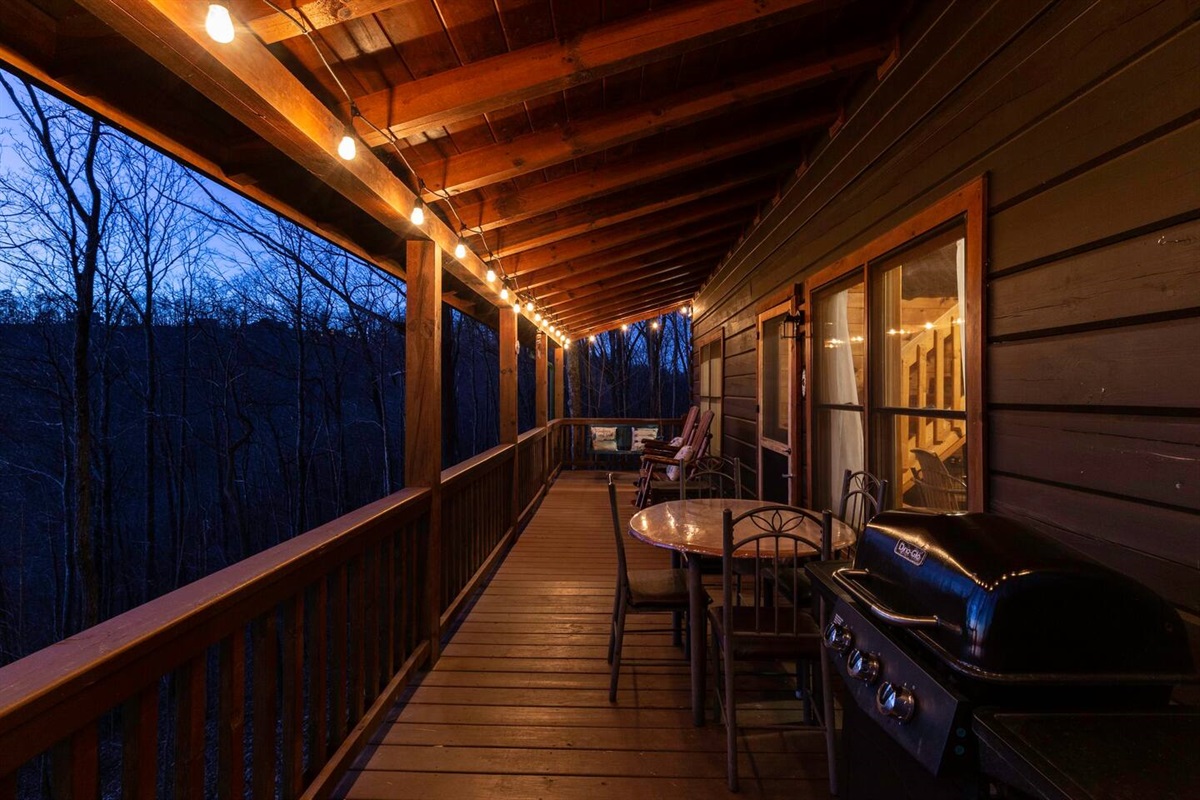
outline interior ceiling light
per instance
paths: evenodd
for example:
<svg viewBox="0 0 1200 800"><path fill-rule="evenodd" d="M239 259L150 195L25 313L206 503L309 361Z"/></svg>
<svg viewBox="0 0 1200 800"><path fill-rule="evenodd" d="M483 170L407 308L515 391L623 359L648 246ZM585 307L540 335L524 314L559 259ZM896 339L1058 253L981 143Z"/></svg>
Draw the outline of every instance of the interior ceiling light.
<svg viewBox="0 0 1200 800"><path fill-rule="evenodd" d="M211 38L218 43L227 44L232 42L234 38L234 27L229 11L223 4L211 3L208 8L205 24L206 31Z"/></svg>
<svg viewBox="0 0 1200 800"><path fill-rule="evenodd" d="M423 202L417 198L410 214L410 221L415 225L419 226L424 224L425 220L425 214Z"/></svg>

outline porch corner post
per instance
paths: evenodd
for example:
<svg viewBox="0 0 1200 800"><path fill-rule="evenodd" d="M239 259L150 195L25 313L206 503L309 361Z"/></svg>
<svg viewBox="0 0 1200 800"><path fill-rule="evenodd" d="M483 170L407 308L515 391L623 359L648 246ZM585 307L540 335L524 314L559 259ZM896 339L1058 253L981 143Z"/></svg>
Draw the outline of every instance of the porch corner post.
<svg viewBox="0 0 1200 800"><path fill-rule="evenodd" d="M431 664L436 662L440 654L441 624L441 493L440 484L442 453L442 345L442 277L441 250L432 241L412 240L406 245L407 293L406 345L405 470L405 485L409 487L429 487L432 491L429 521L427 553L424 569L426 614L421 623L423 636L429 641Z"/></svg>
<svg viewBox="0 0 1200 800"><path fill-rule="evenodd" d="M545 430L540 446L542 451L540 482L545 485L548 475L549 445L548 418L548 337L544 332L539 330L536 334L535 355L535 393L536 426Z"/></svg>
<svg viewBox="0 0 1200 800"><path fill-rule="evenodd" d="M519 455L517 446L518 436L518 394L517 375L519 315L502 309L499 318L499 444L513 446L511 505L509 525L515 529L521 511L519 507L519 466L517 462Z"/></svg>

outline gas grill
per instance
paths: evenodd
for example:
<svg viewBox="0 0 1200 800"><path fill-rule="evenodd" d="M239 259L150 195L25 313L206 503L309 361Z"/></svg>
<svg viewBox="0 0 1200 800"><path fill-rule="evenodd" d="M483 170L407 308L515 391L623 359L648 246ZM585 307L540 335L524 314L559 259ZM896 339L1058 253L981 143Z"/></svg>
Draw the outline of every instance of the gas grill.
<svg viewBox="0 0 1200 800"><path fill-rule="evenodd" d="M1175 610L1149 589L1086 558L1014 520L991 514L934 515L889 511L876 517L861 537L854 562L825 562L808 566L816 589L827 602L826 644L860 714L855 718L871 720L932 778L944 778L959 788L983 783L974 716L979 708L1044 712L1131 709L1165 709L1174 685L1195 679L1184 626Z"/></svg>

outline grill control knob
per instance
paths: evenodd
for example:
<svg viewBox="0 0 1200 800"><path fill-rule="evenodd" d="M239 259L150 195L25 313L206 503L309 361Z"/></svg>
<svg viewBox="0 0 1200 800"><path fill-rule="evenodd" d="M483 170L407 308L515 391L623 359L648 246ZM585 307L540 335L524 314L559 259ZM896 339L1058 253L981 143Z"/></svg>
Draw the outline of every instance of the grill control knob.
<svg viewBox="0 0 1200 800"><path fill-rule="evenodd" d="M850 647L853 639L851 632L842 625L832 621L827 627L824 636L824 643L826 647L839 653L843 652Z"/></svg>
<svg viewBox="0 0 1200 800"><path fill-rule="evenodd" d="M879 675L880 667L880 661L876 655L859 649L854 649L849 653L846 663L846 668L849 676L870 685L876 681Z"/></svg>
<svg viewBox="0 0 1200 800"><path fill-rule="evenodd" d="M876 695L876 709L880 714L896 719L899 723L904 723L910 720L915 712L916 698L909 689L885 681L879 688Z"/></svg>

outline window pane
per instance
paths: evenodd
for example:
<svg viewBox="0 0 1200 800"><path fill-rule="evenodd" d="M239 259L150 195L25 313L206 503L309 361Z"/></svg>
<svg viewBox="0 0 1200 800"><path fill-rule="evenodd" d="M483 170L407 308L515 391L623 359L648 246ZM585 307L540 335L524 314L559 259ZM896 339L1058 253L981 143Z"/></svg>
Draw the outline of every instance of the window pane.
<svg viewBox="0 0 1200 800"><path fill-rule="evenodd" d="M819 466L814 475L816 508L837 510L844 471L848 469L853 472L862 470L864 463L863 413L857 410L817 409L815 415L817 454L817 462Z"/></svg>
<svg viewBox="0 0 1200 800"><path fill-rule="evenodd" d="M875 471L889 482L889 506L923 508L944 511L966 510L967 449L965 435L965 419L939 419L910 415L879 414L877 418L878 434L875 449ZM953 442L949 447L928 443L940 438L942 442Z"/></svg>
<svg viewBox="0 0 1200 800"><path fill-rule="evenodd" d="M845 284L818 295L815 302L816 320L813 346L817 364L816 403L839 405L860 405L864 403L865 324L864 283L859 279L851 284Z"/></svg>
<svg viewBox="0 0 1200 800"><path fill-rule="evenodd" d="M788 443L789 375L792 340L779 338L783 315L763 321L761 345L763 356L762 395L763 436L774 441Z"/></svg>
<svg viewBox="0 0 1200 800"><path fill-rule="evenodd" d="M965 241L957 231L926 243L881 265L875 273L873 288L875 358L881 373L873 391L884 406L965 411L964 331L962 304L965 268Z"/></svg>

